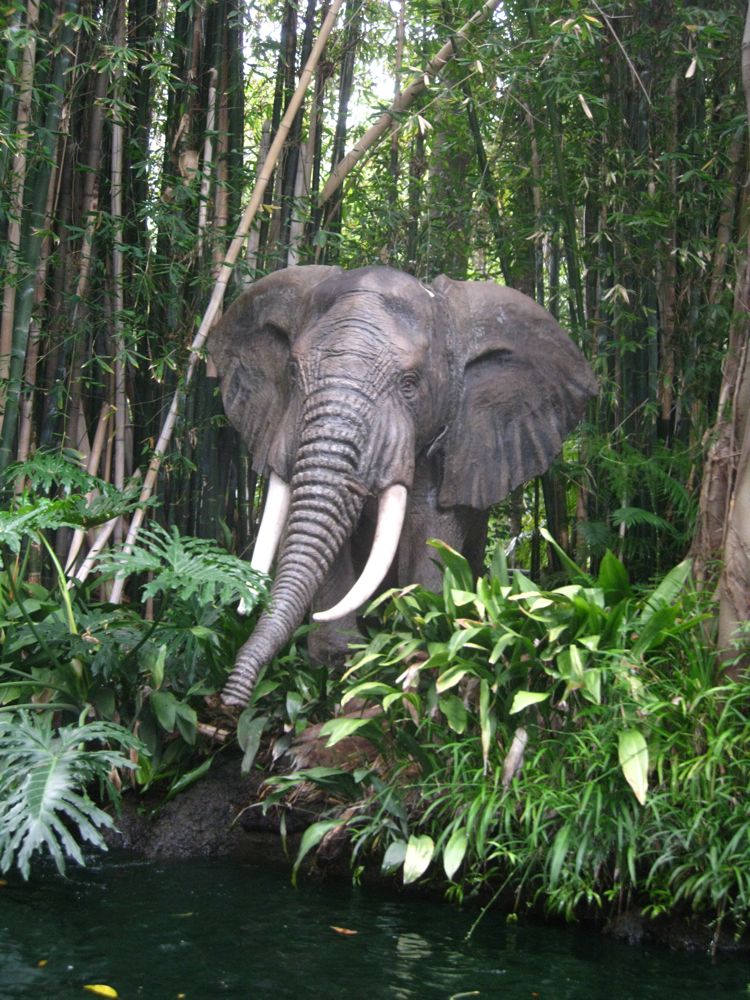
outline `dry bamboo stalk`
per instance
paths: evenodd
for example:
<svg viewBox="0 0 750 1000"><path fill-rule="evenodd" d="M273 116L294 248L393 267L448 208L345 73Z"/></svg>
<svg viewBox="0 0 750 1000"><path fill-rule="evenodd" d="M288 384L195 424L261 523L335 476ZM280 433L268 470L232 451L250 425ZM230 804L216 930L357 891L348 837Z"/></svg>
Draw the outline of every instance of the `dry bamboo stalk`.
<svg viewBox="0 0 750 1000"><path fill-rule="evenodd" d="M25 185L26 181L27 151L33 91L33 77L36 54L36 42L40 0L28 0L26 29L28 40L23 50L20 69L16 121L16 149L12 161L9 197L6 272L0 328L0 429L2 425L5 406L5 387L9 371L15 313L16 281L18 272Z"/></svg>
<svg viewBox="0 0 750 1000"><path fill-rule="evenodd" d="M98 468L105 442L108 423L111 416L115 411L115 407L110 403L105 403L102 407L98 421L93 443L88 457L87 468L88 474L94 476ZM66 574L70 571L80 551L86 532L82 529L77 529L74 533L65 563ZM91 501L97 494L97 490L87 492L87 502Z"/></svg>
<svg viewBox="0 0 750 1000"><path fill-rule="evenodd" d="M117 524L122 518L116 517L105 523L100 529L90 548L84 561L74 575L74 579L80 583L84 582L90 574L94 567L96 559L101 551L109 540ZM141 475L140 469L136 471L131 478L131 484L136 483L140 479Z"/></svg>
<svg viewBox="0 0 750 1000"><path fill-rule="evenodd" d="M140 499L143 505L150 498L155 487L162 458L171 439L178 413L180 396L191 380L207 337L219 313L233 268L252 223L260 206L270 178L313 75L337 16L344 0L333 0L307 62L301 73L298 85L291 99L268 152L249 203L244 212L217 277L212 295L190 349L190 357L185 374L183 386L175 392L145 477ZM124 547L125 552L130 552L145 516L145 506L139 506L134 513ZM124 575L115 579L110 599L112 603L120 603L125 582Z"/></svg>
<svg viewBox="0 0 750 1000"><path fill-rule="evenodd" d="M490 17L500 4L500 0L486 0L485 4L458 30L429 63L421 76L414 79L405 89L400 92L389 108L365 133L352 149L335 166L324 187L320 197L321 204L327 201L340 186L347 175L361 158L388 130L395 121L429 85L429 78L437 76L457 52L457 43L465 40L470 29Z"/></svg>

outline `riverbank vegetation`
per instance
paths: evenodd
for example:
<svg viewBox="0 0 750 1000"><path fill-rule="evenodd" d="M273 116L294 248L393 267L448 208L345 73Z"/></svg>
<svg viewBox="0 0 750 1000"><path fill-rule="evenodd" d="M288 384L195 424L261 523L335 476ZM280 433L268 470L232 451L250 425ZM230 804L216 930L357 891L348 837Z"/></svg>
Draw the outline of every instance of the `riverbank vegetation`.
<svg viewBox="0 0 750 1000"><path fill-rule="evenodd" d="M475 583L457 554L437 548L446 568L442 595L415 589L389 596L370 615L368 641L354 649L343 681L305 660L302 635L265 677L237 730L246 767L259 766L315 723L333 743L356 735L376 749L377 765L273 776L268 802L279 801L303 780L321 783L340 803L302 841L305 856L325 838L347 838L355 868L376 856L402 879L440 878L456 898L487 888L573 916L585 905L609 912L634 903L652 915L690 906L740 930L747 919L750 819L743 782L750 745L746 731L748 402L748 69L741 62L745 4L524 3L295 3L290 1L10 0L0 38L0 219L3 301L0 335L0 465L4 503L0 518L0 863L26 870L35 849L81 859L71 830L98 844L105 800L150 789L172 796L204 773L217 751L215 697L254 619L236 614L237 600L262 605L266 583L246 569L265 488L221 410L217 382L201 351L212 315L254 277L293 263L389 264L423 277L490 278L517 287L550 309L585 351L602 389L556 465L494 510L488 577Z"/></svg>

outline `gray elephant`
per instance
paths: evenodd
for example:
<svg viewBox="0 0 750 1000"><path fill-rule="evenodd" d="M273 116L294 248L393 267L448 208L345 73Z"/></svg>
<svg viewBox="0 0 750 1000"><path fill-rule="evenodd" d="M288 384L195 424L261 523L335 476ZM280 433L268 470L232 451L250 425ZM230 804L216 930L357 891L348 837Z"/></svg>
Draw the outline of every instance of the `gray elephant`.
<svg viewBox="0 0 750 1000"><path fill-rule="evenodd" d="M314 620L323 623L310 637L313 655L324 659L342 647L355 628L356 613L383 584L440 586L440 577L426 540L438 537L466 555L476 572L481 572L488 508L525 480L546 471L597 386L579 349L546 311L523 294L491 282L460 282L441 276L429 285L396 270L376 266L353 270L313 265L286 269L261 278L232 304L209 338L208 351L219 372L225 411L249 447L255 471L269 477L268 494L251 565L268 573L279 551L269 607L240 651L222 697L226 705L245 705L263 666L281 650L312 606Z"/></svg>

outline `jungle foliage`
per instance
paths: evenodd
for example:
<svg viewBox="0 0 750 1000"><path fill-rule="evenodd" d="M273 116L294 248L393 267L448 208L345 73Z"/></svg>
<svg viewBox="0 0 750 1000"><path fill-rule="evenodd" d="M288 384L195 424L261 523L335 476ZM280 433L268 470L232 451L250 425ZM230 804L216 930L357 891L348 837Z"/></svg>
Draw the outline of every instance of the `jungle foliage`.
<svg viewBox="0 0 750 1000"><path fill-rule="evenodd" d="M709 596L719 576L742 443L748 307L747 117L739 52L745 4L623 1L560 4L347 0L283 145L228 291L230 298L254 277L293 263L390 264L423 277L490 278L516 286L547 307L579 342L598 375L602 391L554 468L498 506L492 528L509 552L476 587L449 551L443 595L417 590L393 596L341 689L293 648L263 682L237 733L249 768L269 734L287 744L311 722L330 719L336 698L365 698L381 707L381 722L331 720L332 736L362 728L388 759L389 774L328 775L357 807L346 823L357 860L374 847L410 879L441 864L459 894L494 880L570 914L578 903L644 898L654 912L684 901L745 921L748 823L739 781L748 756L740 675L748 634L736 631L735 680L718 671ZM118 782L177 791L207 767L214 748L201 716L252 624L233 611L252 578L241 561L254 539L263 489L240 442L222 415L216 377L190 347L237 226L329 7L290 0L8 0L3 11L0 72L0 470L4 470L0 583L0 858L25 870L36 847L80 859L69 823L95 844L104 821L86 790ZM389 114L378 143L367 139L396 94L416 81L411 99ZM507 781L502 773L519 730L526 732L523 767ZM358 141L363 155L340 184L332 170ZM151 525L125 546L129 526L145 511ZM450 57L439 74L424 71L447 43ZM689 550L700 596L684 580ZM491 18L460 31L484 6ZM304 844L309 850L326 830L316 826Z"/></svg>

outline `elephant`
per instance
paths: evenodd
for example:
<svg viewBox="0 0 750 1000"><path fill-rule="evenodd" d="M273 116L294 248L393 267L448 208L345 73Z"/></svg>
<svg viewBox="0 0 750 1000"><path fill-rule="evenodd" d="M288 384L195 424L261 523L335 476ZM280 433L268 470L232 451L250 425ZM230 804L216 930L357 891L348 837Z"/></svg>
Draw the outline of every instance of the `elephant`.
<svg viewBox="0 0 750 1000"><path fill-rule="evenodd" d="M268 491L250 566L267 574L277 563L268 606L238 656L221 698L230 711L246 704L262 669L285 646L311 607L313 621L322 623L307 641L316 659L339 656L356 627L357 612L383 585L440 587L440 574L427 539L438 538L465 554L476 574L482 571L489 508L523 482L547 470L596 389L596 381L581 352L548 312L522 293L489 281L457 281L441 275L429 284L396 269L377 265L347 270L335 266L303 265L273 272L257 280L234 301L209 336L208 352L218 372L225 412L248 447L255 472L268 477Z"/></svg>

